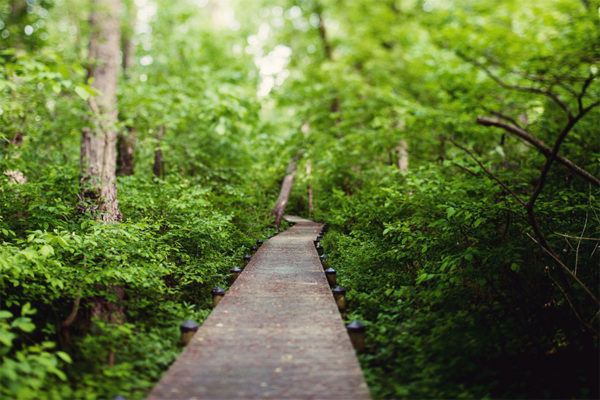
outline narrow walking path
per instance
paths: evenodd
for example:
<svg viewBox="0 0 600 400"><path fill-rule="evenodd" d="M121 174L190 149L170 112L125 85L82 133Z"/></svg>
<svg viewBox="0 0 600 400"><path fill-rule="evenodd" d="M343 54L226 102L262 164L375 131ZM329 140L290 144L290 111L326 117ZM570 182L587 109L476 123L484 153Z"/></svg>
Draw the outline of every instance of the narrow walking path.
<svg viewBox="0 0 600 400"><path fill-rule="evenodd" d="M332 295L313 243L322 225L297 217L287 217L297 224L263 244L224 297L195 335L190 343L152 391L147 399L253 399L260 398L283 399L368 399L369 395L355 353Z"/></svg>

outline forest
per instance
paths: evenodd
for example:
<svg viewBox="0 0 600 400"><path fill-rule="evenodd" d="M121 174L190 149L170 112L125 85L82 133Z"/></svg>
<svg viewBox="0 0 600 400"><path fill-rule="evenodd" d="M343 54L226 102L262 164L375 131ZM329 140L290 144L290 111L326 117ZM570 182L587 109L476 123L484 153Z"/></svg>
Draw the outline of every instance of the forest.
<svg viewBox="0 0 600 400"><path fill-rule="evenodd" d="M271 214L286 175L295 175L285 212L329 224L322 244L348 295L346 321L361 320L366 326L366 350L358 356L372 399L453 398L599 398L600 247L600 1L596 0L69 0L0 0L0 397L4 399L143 399L181 352L179 325L187 318L202 323L212 311L211 288L229 285L228 274L256 242L286 229Z"/></svg>

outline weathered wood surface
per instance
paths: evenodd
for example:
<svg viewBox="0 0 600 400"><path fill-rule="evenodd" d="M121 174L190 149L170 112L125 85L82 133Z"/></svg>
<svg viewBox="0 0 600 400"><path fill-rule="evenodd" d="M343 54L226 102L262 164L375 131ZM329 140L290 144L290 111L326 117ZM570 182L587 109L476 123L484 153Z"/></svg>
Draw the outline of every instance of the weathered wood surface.
<svg viewBox="0 0 600 400"><path fill-rule="evenodd" d="M368 390L344 325L333 298L312 242L322 225L296 217L289 217L296 225L263 244L239 277L193 338L190 343L152 391L147 399L345 399L369 399Z"/></svg>

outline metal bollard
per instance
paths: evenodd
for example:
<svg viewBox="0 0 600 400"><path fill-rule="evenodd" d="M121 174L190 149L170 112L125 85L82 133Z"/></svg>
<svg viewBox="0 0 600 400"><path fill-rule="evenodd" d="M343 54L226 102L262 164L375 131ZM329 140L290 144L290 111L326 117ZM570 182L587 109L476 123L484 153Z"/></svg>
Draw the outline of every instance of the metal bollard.
<svg viewBox="0 0 600 400"><path fill-rule="evenodd" d="M346 289L338 285L332 290L334 298L340 312L345 312L347 304L346 295Z"/></svg>
<svg viewBox="0 0 600 400"><path fill-rule="evenodd" d="M316 246L316 249L319 255L322 255L324 253L324 249L320 244Z"/></svg>
<svg viewBox="0 0 600 400"><path fill-rule="evenodd" d="M259 239L256 241L257 246L261 246L263 243L263 241Z"/></svg>
<svg viewBox="0 0 600 400"><path fill-rule="evenodd" d="M366 329L365 325L356 320L355 320L346 326L350 339L355 350L360 353L364 351L365 347L365 335Z"/></svg>
<svg viewBox="0 0 600 400"><path fill-rule="evenodd" d="M323 238L324 235L321 233L320 232L317 236L317 240L318 238L319 240Z"/></svg>
<svg viewBox="0 0 600 400"><path fill-rule="evenodd" d="M195 333L198 329L199 328L198 324L191 320L187 320L180 325L181 339L181 344L185 346L188 344Z"/></svg>
<svg viewBox="0 0 600 400"><path fill-rule="evenodd" d="M258 247L256 246L252 246L250 249L252 253L255 253L258 249Z"/></svg>
<svg viewBox="0 0 600 400"><path fill-rule="evenodd" d="M328 266L328 256L326 254L322 254L320 257L321 262L324 269L326 269Z"/></svg>
<svg viewBox="0 0 600 400"><path fill-rule="evenodd" d="M336 284L336 277L337 271L334 269L330 267L325 270L325 273L330 287L334 287Z"/></svg>
<svg viewBox="0 0 600 400"><path fill-rule="evenodd" d="M316 248L316 246L320 245L320 243L319 239L314 239L313 242L315 246Z"/></svg>
<svg viewBox="0 0 600 400"><path fill-rule="evenodd" d="M248 264L252 257L250 254L246 254L243 256L244 266Z"/></svg>
<svg viewBox="0 0 600 400"><path fill-rule="evenodd" d="M222 288L218 286L212 290L213 300L213 307L216 307L221 300L224 296L225 294L225 290Z"/></svg>
<svg viewBox="0 0 600 400"><path fill-rule="evenodd" d="M230 271L231 274L230 281L232 285L241 273L242 270L238 267L236 266L237 267L233 267Z"/></svg>

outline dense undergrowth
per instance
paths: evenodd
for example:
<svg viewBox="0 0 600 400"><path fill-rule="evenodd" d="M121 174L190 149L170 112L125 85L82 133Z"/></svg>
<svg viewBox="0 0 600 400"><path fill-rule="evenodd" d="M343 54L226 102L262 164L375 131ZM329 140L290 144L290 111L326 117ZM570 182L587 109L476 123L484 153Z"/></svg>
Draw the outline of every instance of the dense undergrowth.
<svg viewBox="0 0 600 400"><path fill-rule="evenodd" d="M526 235L528 226L516 204L505 198L498 203L499 192L493 182L446 171L440 166L403 173L391 168L351 197L335 191L327 200L324 214L331 227L323 242L332 266L338 270L340 284L349 289L350 310L347 320L358 319L367 324L369 349L360 357L374 398L507 398L570 397L593 398L597 396L597 345L592 337L583 333L544 271L547 261ZM564 207L561 218L553 217L553 229L567 229L571 220L578 212L582 218L589 209L583 207ZM599 280L593 257L579 266L589 274L586 280L593 282ZM593 243L579 247L581 254L590 254L594 249ZM585 205L587 196L582 194L579 201Z"/></svg>

